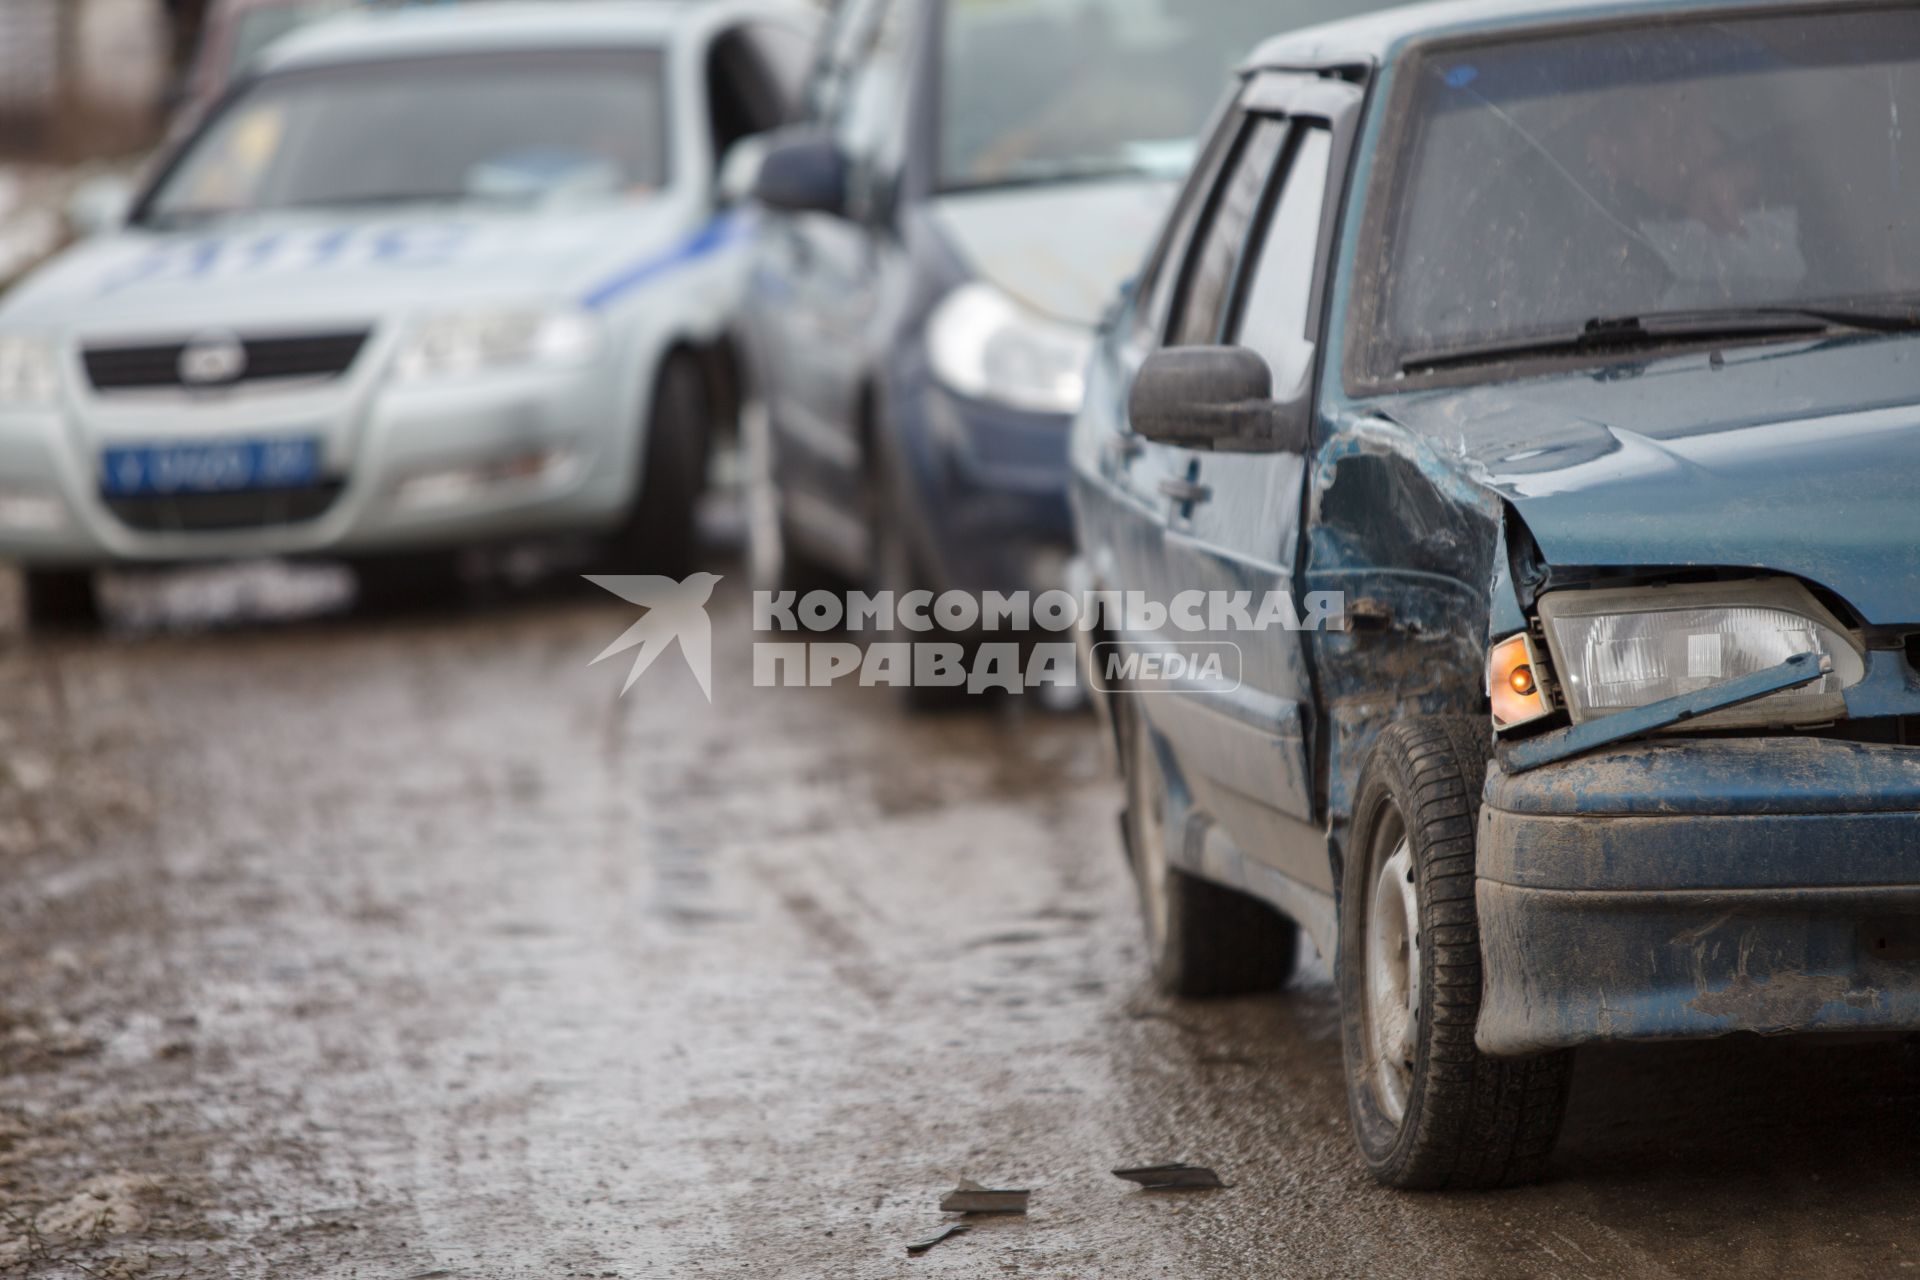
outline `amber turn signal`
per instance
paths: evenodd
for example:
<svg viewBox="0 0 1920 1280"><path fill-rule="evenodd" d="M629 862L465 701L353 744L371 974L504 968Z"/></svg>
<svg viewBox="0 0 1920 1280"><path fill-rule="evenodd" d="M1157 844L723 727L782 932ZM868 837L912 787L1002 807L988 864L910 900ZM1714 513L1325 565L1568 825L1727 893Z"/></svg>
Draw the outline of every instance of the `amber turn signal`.
<svg viewBox="0 0 1920 1280"><path fill-rule="evenodd" d="M1546 716L1551 710L1539 687L1535 672L1537 664L1530 637L1523 633L1496 643L1490 653L1487 685L1496 731L1523 725Z"/></svg>

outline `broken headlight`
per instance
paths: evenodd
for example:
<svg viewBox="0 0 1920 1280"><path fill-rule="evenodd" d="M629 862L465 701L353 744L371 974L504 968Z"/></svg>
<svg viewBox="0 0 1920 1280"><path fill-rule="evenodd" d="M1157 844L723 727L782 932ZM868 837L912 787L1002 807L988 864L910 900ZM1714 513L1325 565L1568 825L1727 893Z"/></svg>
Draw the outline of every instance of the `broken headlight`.
<svg viewBox="0 0 1920 1280"><path fill-rule="evenodd" d="M1523 632L1496 643L1490 652L1487 687L1495 729L1502 732L1549 716L1555 711L1542 680L1541 665L1531 637Z"/></svg>
<svg viewBox="0 0 1920 1280"><path fill-rule="evenodd" d="M1773 667L1802 652L1817 652L1831 658L1832 670L1816 682L1688 722L1692 728L1779 726L1828 722L1846 715L1842 691L1865 675L1864 650L1800 582L1780 579L1643 588L1552 592L1540 598L1539 610L1562 693L1575 723L1690 692Z"/></svg>

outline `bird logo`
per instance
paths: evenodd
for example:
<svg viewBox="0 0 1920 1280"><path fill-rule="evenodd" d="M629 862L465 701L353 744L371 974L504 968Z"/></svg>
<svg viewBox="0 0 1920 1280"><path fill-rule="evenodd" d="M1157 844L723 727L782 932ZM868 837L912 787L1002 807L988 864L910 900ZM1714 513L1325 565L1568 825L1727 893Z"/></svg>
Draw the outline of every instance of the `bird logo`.
<svg viewBox="0 0 1920 1280"><path fill-rule="evenodd" d="M680 582L658 575L588 575L587 580L632 604L642 607L647 612L588 665L594 665L637 646L639 650L620 696L625 696L660 655L678 639L681 651L708 701L712 702L711 681L711 625L705 608L721 576L701 571Z"/></svg>

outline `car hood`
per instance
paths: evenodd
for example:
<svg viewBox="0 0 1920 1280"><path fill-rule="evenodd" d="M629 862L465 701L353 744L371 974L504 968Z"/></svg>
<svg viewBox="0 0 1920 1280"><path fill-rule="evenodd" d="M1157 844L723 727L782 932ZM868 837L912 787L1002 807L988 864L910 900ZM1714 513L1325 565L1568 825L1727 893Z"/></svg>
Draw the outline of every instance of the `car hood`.
<svg viewBox="0 0 1920 1280"><path fill-rule="evenodd" d="M285 213L224 221L216 226L168 233L135 228L79 244L22 283L0 305L0 322L81 335L166 328L271 326L328 316L368 321L387 315L491 300L566 301L586 296L599 280L652 254L670 254L689 231L690 214L665 201L546 212L428 210L374 214Z"/></svg>
<svg viewBox="0 0 1920 1280"><path fill-rule="evenodd" d="M1792 573L1837 592L1874 625L1920 621L1920 338L1841 339L1663 360L1629 368L1398 397L1381 406L1386 415L1427 437L1432 447L1513 504L1550 563L1572 566L1738 566Z"/></svg>
<svg viewBox="0 0 1920 1280"><path fill-rule="evenodd" d="M933 206L935 220L975 273L1032 308L1066 323L1095 326L1125 280L1140 267L1153 235L1177 192L1174 183L1144 177L953 193L940 197Z"/></svg>

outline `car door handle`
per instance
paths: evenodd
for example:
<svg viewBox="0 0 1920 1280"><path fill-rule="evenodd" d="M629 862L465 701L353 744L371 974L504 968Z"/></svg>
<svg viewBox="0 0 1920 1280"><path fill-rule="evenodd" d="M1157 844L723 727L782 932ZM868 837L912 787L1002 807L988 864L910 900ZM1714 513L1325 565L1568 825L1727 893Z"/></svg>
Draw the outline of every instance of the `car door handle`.
<svg viewBox="0 0 1920 1280"><path fill-rule="evenodd" d="M1209 501L1213 493L1209 486L1183 477L1165 477L1158 482L1158 491L1164 496L1179 504L1191 504Z"/></svg>

